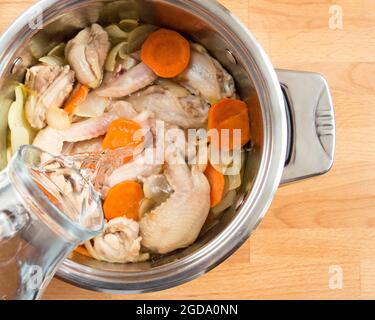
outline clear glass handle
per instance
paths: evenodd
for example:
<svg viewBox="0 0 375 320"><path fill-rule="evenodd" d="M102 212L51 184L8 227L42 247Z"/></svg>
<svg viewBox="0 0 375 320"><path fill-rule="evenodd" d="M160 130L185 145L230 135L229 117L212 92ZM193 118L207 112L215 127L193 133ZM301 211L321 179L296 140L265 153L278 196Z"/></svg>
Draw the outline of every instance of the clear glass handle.
<svg viewBox="0 0 375 320"><path fill-rule="evenodd" d="M4 171L0 173L0 299L35 299L39 298L62 262L78 245L94 237L100 233L104 224L100 198L90 185L70 163L65 162L63 158L53 157L36 148L29 146L24 146L18 152ZM43 165L48 158L48 167Z"/></svg>

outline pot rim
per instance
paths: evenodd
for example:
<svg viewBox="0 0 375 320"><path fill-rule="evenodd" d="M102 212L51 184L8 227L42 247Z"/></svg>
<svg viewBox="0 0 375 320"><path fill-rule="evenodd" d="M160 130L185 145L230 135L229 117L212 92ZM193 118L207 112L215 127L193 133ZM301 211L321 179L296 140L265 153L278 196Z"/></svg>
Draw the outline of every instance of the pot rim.
<svg viewBox="0 0 375 320"><path fill-rule="evenodd" d="M57 274L59 278L80 287L101 292L122 293L138 293L159 291L179 285L194 279L206 273L224 261L238 249L248 238L262 220L271 203L281 180L286 155L287 135L286 115L284 101L280 85L275 71L267 55L246 26L234 15L215 0L206 1L194 0L158 0L156 1L172 4L204 17L213 27L225 27L225 31L241 40L237 49L251 62L251 66L246 64L247 73L257 74L257 78L261 79L263 83L255 83L257 93L261 102L263 113L264 143L260 167L251 192L244 201L241 208L231 223L217 236L195 252L177 261L146 271L124 273L120 272L99 270L79 264L71 260L64 261ZM86 0L82 1L74 0L41 0L26 11L10 26L0 39L0 58L6 54L8 59L0 59L0 76L10 62L9 60L25 38L32 32L28 26L28 21L35 19L38 15L36 8L41 8L47 17L53 17L55 12L77 6L81 6L88 2L103 2Z"/></svg>

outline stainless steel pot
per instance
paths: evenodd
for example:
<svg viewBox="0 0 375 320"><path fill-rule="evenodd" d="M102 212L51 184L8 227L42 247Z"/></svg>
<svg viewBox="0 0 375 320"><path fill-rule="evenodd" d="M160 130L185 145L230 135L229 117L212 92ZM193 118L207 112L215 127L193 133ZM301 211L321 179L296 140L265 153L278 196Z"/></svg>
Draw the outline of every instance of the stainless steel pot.
<svg viewBox="0 0 375 320"><path fill-rule="evenodd" d="M249 152L244 183L236 203L213 228L203 234L193 246L151 262L129 265L115 265L92 260L79 255L74 255L63 263L58 273L59 277L80 287L99 291L140 293L160 290L176 286L204 274L222 262L244 243L260 222L269 207L279 185L322 174L332 167L335 145L335 123L332 102L326 81L319 74L287 71L275 71L267 56L253 36L241 22L226 9L215 1L209 0L140 0L112 1L86 0L42 0L16 20L0 39L0 99L11 95L14 80L20 80L24 75L25 69L57 43L74 35L78 30L94 22L105 24L116 22L130 14L138 13L143 21L164 26L178 30L204 45L234 76L240 95L250 106L253 147Z"/></svg>

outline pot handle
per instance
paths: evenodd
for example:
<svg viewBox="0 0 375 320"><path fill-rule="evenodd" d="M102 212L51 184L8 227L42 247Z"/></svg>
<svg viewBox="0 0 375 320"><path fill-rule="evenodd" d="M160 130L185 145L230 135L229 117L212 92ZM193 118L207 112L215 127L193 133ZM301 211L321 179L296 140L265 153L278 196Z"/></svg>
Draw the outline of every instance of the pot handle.
<svg viewBox="0 0 375 320"><path fill-rule="evenodd" d="M288 149L286 163L282 179L280 184L285 184L320 175L328 172L332 167L334 159L336 134L334 110L332 99L327 82L320 74L305 72L300 72L284 70L277 70L277 74L284 94L287 109L288 127Z"/></svg>

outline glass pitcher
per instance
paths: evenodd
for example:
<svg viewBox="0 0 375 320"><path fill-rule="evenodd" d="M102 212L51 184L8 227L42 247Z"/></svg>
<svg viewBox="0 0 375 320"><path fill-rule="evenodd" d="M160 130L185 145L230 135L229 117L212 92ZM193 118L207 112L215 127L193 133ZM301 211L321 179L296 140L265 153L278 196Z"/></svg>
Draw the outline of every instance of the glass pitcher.
<svg viewBox="0 0 375 320"><path fill-rule="evenodd" d="M23 146L13 158L6 169L0 173L0 299L36 299L40 298L44 290L65 258L80 244L96 236L102 231L104 224L100 197L72 164L59 157L54 157L32 146ZM43 164L48 160L48 167Z"/></svg>

